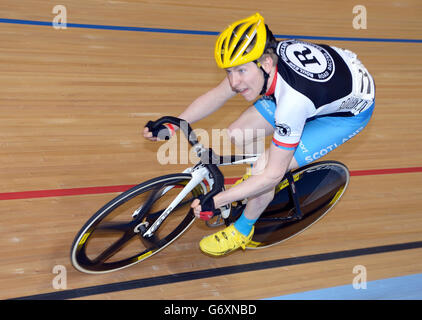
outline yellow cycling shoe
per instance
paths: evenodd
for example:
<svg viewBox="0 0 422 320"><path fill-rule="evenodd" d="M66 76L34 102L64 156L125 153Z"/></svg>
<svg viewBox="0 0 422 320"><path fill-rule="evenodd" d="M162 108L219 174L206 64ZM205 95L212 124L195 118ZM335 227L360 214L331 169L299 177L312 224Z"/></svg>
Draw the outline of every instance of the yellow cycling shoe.
<svg viewBox="0 0 422 320"><path fill-rule="evenodd" d="M218 232L206 237L201 240L199 244L202 251L207 254L215 256L221 256L229 253L240 248L245 249L248 243L250 243L254 232L254 226L249 235L245 236L236 229L232 223L230 226Z"/></svg>

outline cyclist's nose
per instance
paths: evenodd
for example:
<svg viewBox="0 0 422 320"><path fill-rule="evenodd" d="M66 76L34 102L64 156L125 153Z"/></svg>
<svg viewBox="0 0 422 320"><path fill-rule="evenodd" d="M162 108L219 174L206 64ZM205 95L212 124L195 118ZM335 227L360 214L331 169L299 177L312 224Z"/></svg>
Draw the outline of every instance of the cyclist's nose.
<svg viewBox="0 0 422 320"><path fill-rule="evenodd" d="M238 89L239 83L240 85L241 80L239 76L236 72L232 72L229 76L229 81L233 89Z"/></svg>

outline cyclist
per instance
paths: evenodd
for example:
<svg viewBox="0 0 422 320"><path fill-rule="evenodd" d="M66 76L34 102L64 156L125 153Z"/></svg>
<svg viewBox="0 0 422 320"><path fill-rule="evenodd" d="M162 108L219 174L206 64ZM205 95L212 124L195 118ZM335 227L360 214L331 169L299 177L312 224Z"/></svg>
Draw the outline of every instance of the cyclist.
<svg viewBox="0 0 422 320"><path fill-rule="evenodd" d="M216 209L237 200L248 199L245 211L235 223L224 229L201 240L200 247L203 252L216 256L224 255L239 248L245 249L252 238L254 231L254 224L273 198L275 187L283 177L286 171L311 162L325 155L363 130L372 116L375 102L375 85L372 77L353 52L335 47L292 39L277 41L259 13L235 22L222 32L217 39L215 49L215 58L218 66L226 71L226 76L221 83L195 100L179 117L191 123L206 117L223 106L226 101L237 94L241 94L248 102L256 101L228 128L230 137L234 143L251 143L243 140L242 131L249 129L255 129L252 139L256 138L258 129L264 129L267 135L273 134L272 144L253 166L250 176L244 179L233 187L218 194L206 203L201 203L201 198L193 200L192 207L197 218L206 211L214 213ZM155 136L145 128L144 135L147 139L156 140ZM174 127L169 128L174 134Z"/></svg>

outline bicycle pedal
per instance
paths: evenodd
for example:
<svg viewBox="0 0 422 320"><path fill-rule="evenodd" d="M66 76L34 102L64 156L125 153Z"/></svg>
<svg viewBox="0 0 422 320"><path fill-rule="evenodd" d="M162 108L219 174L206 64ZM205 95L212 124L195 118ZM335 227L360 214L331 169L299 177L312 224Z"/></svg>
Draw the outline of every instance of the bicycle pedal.
<svg viewBox="0 0 422 320"><path fill-rule="evenodd" d="M205 221L205 222L208 227L214 228L219 227L226 224L225 223L224 220L221 215L216 215L216 216L212 218L209 220ZM215 218L215 221L212 221L213 218Z"/></svg>

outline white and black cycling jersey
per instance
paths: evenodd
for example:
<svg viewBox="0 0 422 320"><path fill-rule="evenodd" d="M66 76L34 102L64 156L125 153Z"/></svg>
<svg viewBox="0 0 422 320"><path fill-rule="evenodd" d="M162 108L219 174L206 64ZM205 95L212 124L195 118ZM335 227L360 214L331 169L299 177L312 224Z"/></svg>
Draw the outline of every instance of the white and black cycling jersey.
<svg viewBox="0 0 422 320"><path fill-rule="evenodd" d="M375 96L375 85L372 77L353 52L335 47L296 40L287 40L279 42L275 53L279 56L276 75L266 96L271 98L276 102L274 142L294 147L298 144L305 124L310 119L323 116L354 116L364 111L371 106Z"/></svg>

